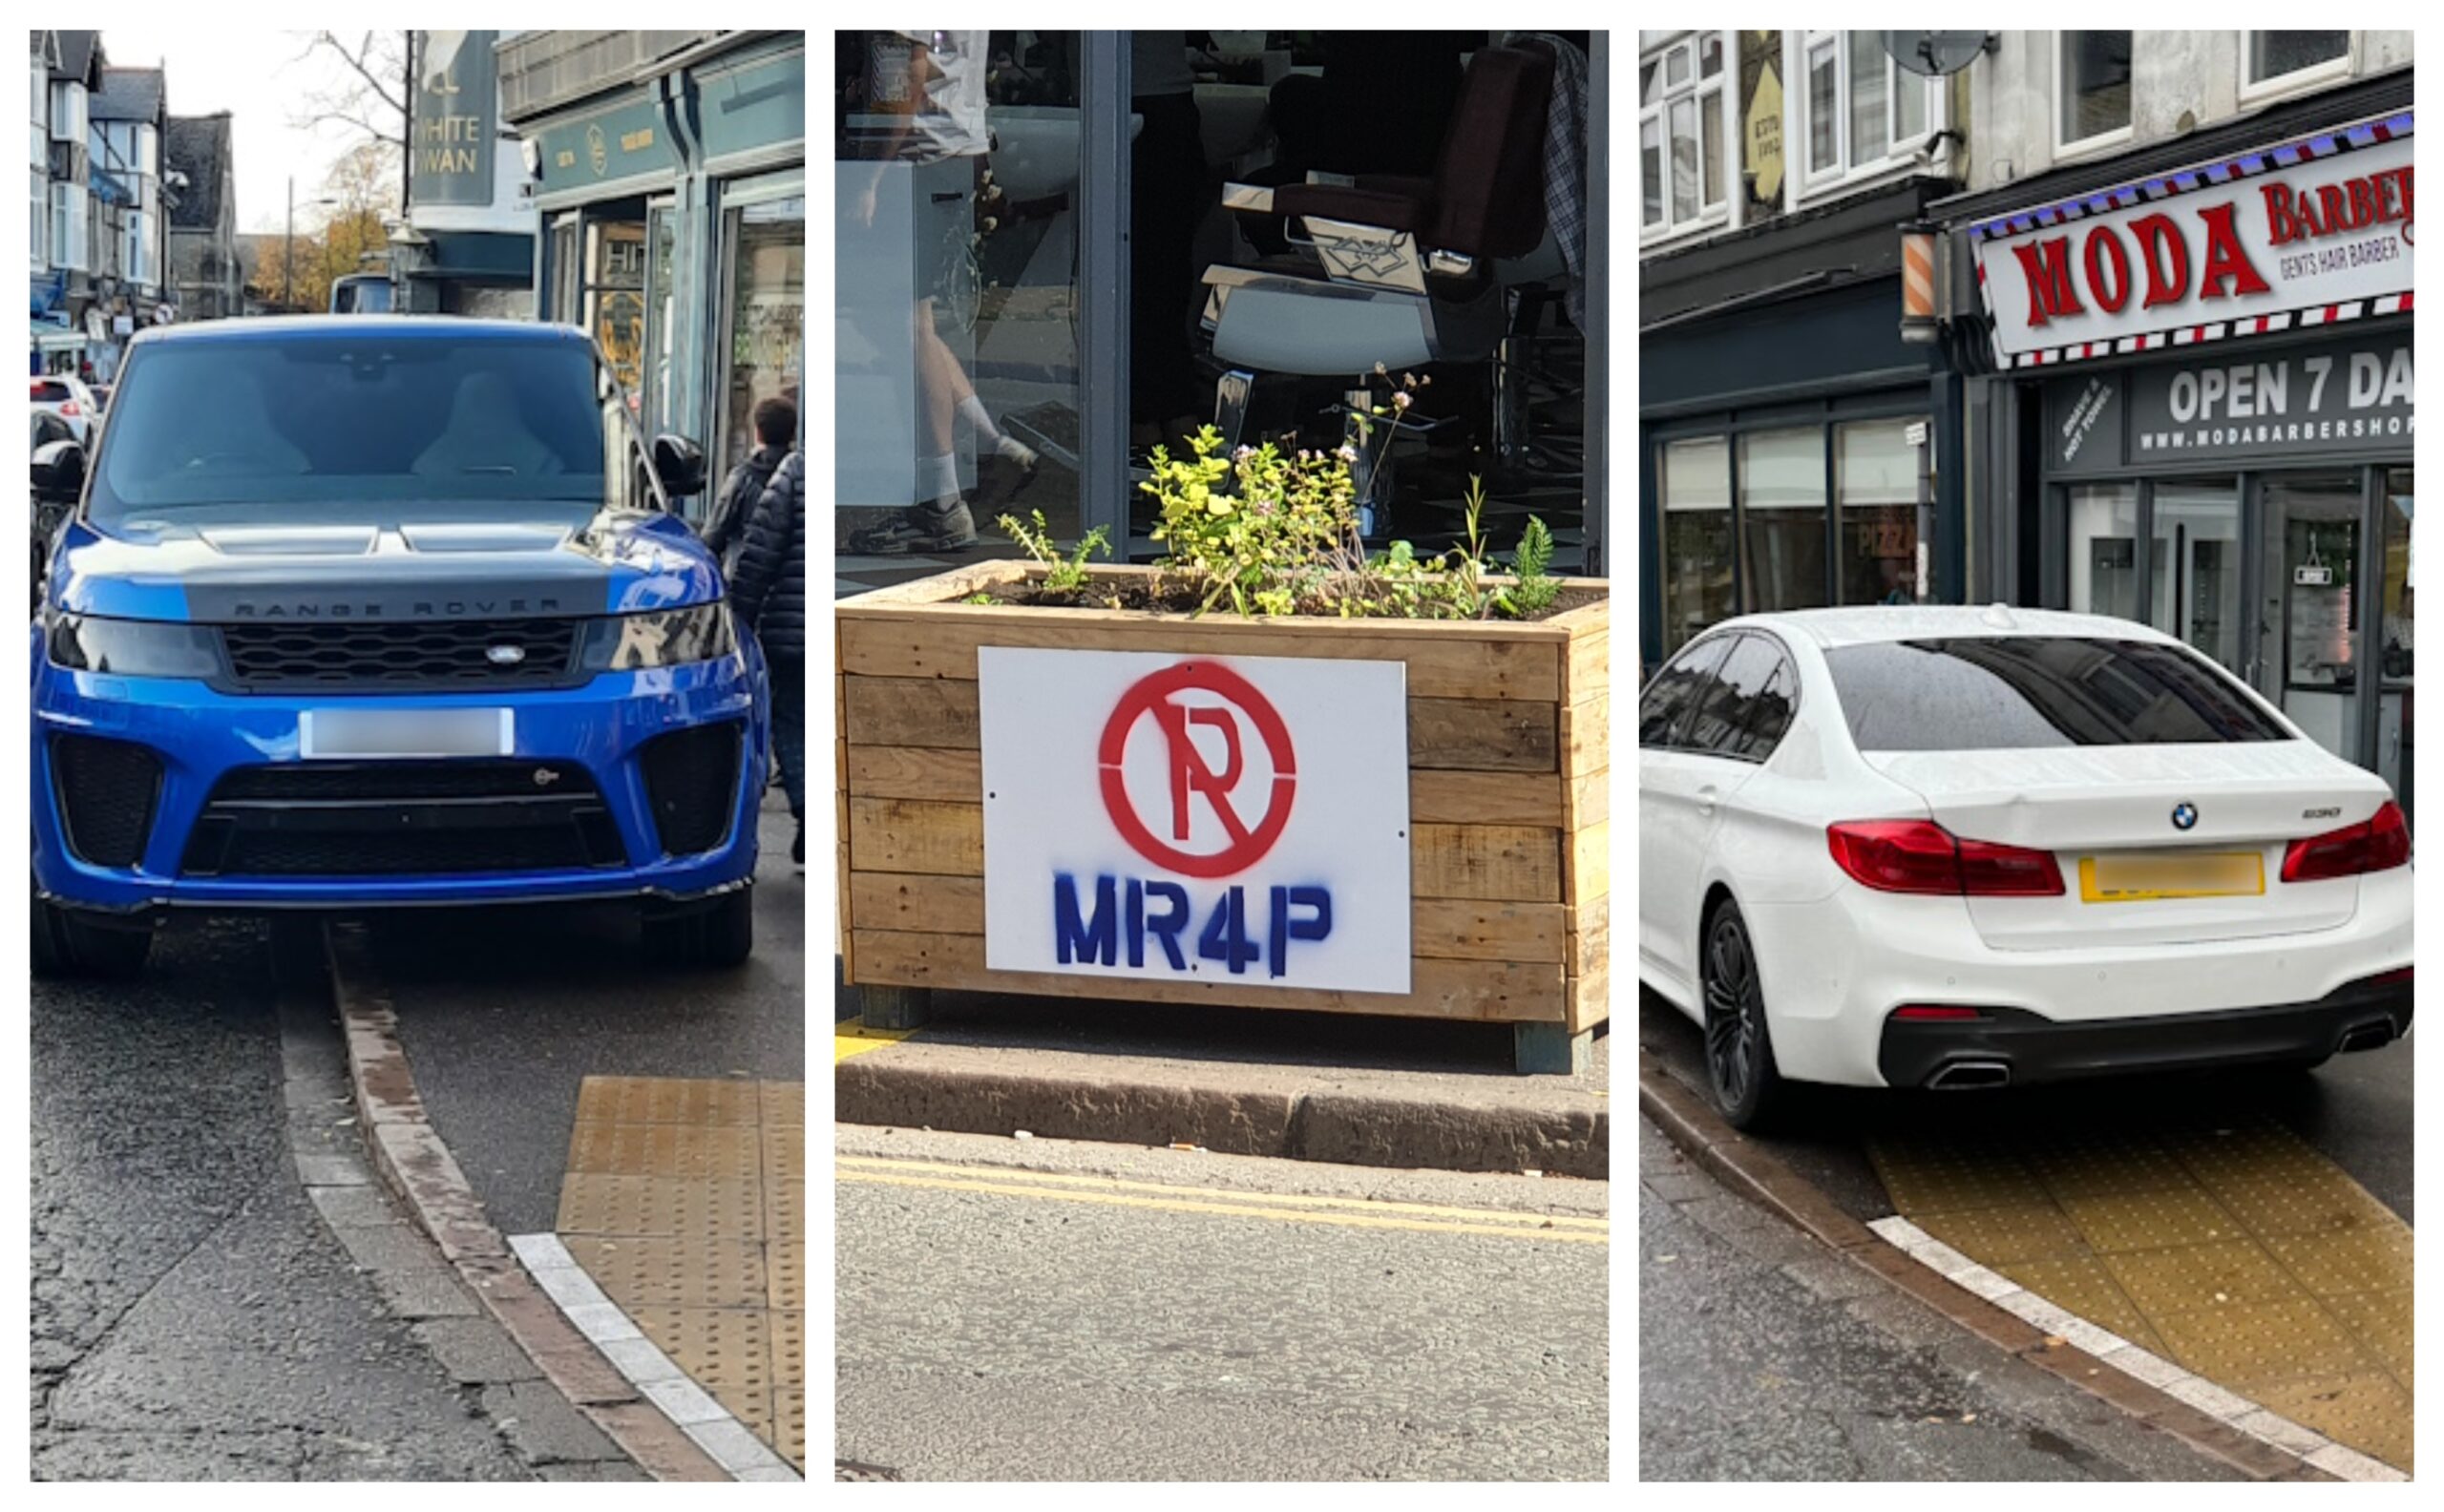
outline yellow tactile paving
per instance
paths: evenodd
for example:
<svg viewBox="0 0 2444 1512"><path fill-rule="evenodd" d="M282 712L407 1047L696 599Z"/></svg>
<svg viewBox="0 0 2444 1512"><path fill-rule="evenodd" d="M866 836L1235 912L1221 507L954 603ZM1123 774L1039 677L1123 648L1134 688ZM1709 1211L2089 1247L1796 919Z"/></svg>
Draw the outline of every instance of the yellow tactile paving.
<svg viewBox="0 0 2444 1512"><path fill-rule="evenodd" d="M802 1082L601 1077L585 1080L570 1142L558 1228L572 1255L650 1339L749 1430L804 1470L804 1087Z"/></svg>
<svg viewBox="0 0 2444 1512"><path fill-rule="evenodd" d="M2223 1128L2184 1128L2116 1138L2086 1134L1943 1142L1870 1141L1869 1153L1898 1211L1936 1238L2061 1307L2281 1415L2406 1471L2412 1470L2412 1229L2321 1154L2279 1124L2253 1121Z"/></svg>

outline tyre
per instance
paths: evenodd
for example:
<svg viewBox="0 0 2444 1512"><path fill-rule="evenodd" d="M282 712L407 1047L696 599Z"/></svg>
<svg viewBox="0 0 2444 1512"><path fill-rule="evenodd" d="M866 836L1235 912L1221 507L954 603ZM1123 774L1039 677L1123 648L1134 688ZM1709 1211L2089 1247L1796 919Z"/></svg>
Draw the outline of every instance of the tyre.
<svg viewBox="0 0 2444 1512"><path fill-rule="evenodd" d="M53 979L70 975L72 971L57 909L35 894L32 899L32 928L31 959L32 975L39 979Z"/></svg>
<svg viewBox="0 0 2444 1512"><path fill-rule="evenodd" d="M1737 904L1725 900L1708 917L1703 935L1701 973L1706 1063L1710 1090L1717 1108L1734 1127L1748 1131L1769 1122L1785 1087L1775 1062L1752 939Z"/></svg>
<svg viewBox="0 0 2444 1512"><path fill-rule="evenodd" d="M33 904L33 966L36 976L80 976L123 979L141 975L149 957L153 935L150 919L133 922L97 918L36 898Z"/></svg>
<svg viewBox="0 0 2444 1512"><path fill-rule="evenodd" d="M643 917L641 937L647 957L669 967L727 969L743 964L751 954L753 942L753 887L751 883L701 905L671 913L650 908Z"/></svg>

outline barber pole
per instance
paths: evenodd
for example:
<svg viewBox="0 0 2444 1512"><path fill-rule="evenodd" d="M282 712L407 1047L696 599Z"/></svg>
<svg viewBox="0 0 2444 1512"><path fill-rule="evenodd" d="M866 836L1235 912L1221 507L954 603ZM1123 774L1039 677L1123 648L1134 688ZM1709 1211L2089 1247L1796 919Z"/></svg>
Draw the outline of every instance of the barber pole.
<svg viewBox="0 0 2444 1512"><path fill-rule="evenodd" d="M1905 342L1923 343L1935 341L1939 326L1936 299L1935 259L1936 233L1930 229L1909 229L1902 234L1903 302L1901 334Z"/></svg>

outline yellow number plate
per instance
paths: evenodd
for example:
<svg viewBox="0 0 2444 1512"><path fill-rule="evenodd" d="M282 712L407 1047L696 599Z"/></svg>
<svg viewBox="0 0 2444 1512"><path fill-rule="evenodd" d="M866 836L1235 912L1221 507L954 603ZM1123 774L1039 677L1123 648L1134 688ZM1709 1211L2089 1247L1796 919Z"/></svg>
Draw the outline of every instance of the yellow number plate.
<svg viewBox="0 0 2444 1512"><path fill-rule="evenodd" d="M2209 897L2261 895L2265 892L2264 859L2259 852L2142 852L2081 858L2079 865L2081 897L2086 903L2118 903Z"/></svg>

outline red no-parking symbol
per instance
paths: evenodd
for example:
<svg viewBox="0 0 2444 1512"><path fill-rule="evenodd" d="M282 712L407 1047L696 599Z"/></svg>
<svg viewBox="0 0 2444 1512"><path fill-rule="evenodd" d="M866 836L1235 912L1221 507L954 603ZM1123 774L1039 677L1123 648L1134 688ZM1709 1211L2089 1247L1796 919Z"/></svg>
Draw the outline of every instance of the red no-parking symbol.
<svg viewBox="0 0 2444 1512"><path fill-rule="evenodd" d="M1145 677L1125 692L1103 731L1098 757L1104 804L1120 833L1140 855L1170 871L1198 879L1219 878L1243 872L1268 853L1285 830L1296 792L1295 754L1286 723L1260 691L1246 679L1213 662L1184 662ZM1170 808L1168 842L1138 812L1125 781L1124 759L1128 741L1141 720L1151 717L1164 741ZM1252 827L1233 802L1233 795L1248 776L1242 726L1252 727L1263 743L1274 773L1265 809ZM1179 848L1190 838L1194 800L1200 799L1211 810L1230 841L1220 851L1193 852ZM1218 729L1224 742L1224 764L1217 772L1191 737L1192 725ZM1225 699L1231 707L1179 703L1178 695L1195 689Z"/></svg>

